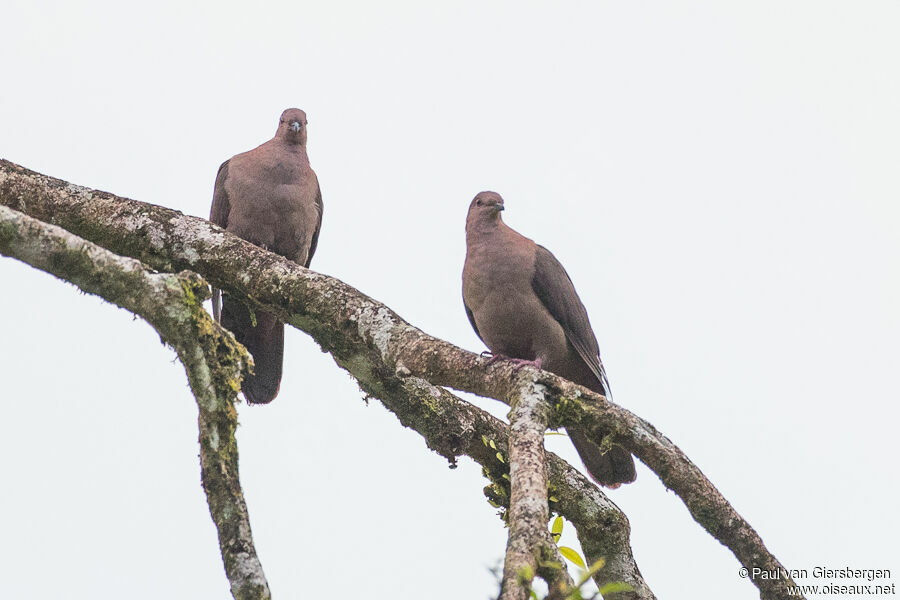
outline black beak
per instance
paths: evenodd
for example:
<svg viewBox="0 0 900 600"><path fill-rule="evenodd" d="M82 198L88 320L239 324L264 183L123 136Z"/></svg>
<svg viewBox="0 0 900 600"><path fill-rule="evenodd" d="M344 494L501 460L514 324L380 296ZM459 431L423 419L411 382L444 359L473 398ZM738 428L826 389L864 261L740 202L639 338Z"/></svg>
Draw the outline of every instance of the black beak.
<svg viewBox="0 0 900 600"><path fill-rule="evenodd" d="M496 206L499 211L501 211L505 210L505 208L503 204L497 204Z"/></svg>

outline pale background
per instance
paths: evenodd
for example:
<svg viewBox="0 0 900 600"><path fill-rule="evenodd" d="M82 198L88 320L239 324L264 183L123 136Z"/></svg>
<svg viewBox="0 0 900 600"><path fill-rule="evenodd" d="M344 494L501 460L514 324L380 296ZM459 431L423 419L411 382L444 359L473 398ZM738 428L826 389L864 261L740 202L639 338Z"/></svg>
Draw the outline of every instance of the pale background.
<svg viewBox="0 0 900 600"><path fill-rule="evenodd" d="M318 3L54 2L6 0L0 25L0 156L49 175L206 217L219 163L272 137L281 110L296 105L309 113L309 155L321 182L326 214L313 268L338 277L393 308L413 324L475 352L483 349L465 318L460 296L465 208L476 192L493 188L507 199L506 222L551 249L567 268L591 316L617 401L655 424L693 459L788 567L890 567L898 580L897 378L900 340L900 6L895 2L447 2ZM199 477L195 406L182 367L145 322L5 257L0 260L0 411L0 598L227 598L228 589ZM375 401L366 406L353 382L301 332L290 329L282 393L270 407L240 407L241 470L257 546L275 598L335 597L464 599L497 593L492 568L502 557L507 532L482 496L480 468L467 459L454 471ZM693 522L680 500L641 465L636 483L609 493L631 519L635 559L659 598L757 598L731 553ZM567 438L551 438L548 446L580 466ZM502 416L499 402L479 402Z"/></svg>

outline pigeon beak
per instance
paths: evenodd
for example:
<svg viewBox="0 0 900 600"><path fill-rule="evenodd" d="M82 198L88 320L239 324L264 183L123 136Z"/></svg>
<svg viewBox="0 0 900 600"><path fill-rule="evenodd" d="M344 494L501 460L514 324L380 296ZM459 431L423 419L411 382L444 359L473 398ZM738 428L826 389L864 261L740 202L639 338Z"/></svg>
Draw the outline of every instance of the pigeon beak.
<svg viewBox="0 0 900 600"><path fill-rule="evenodd" d="M298 121L295 121L291 122L290 127L292 131L297 132L301 129L301 125Z"/></svg>
<svg viewBox="0 0 900 600"><path fill-rule="evenodd" d="M498 204L496 205L498 210L501 211L505 210L505 208L503 204Z"/></svg>

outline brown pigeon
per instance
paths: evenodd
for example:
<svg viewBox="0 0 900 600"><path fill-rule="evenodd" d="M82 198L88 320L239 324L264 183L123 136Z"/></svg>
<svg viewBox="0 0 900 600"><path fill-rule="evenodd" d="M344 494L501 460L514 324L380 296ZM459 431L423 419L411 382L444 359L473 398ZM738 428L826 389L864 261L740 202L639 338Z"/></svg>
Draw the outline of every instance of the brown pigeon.
<svg viewBox="0 0 900 600"><path fill-rule="evenodd" d="M466 224L467 251L463 273L463 297L466 313L476 333L489 348L495 358L509 358L520 364L530 364L547 370L609 397L609 384L599 356L599 348L585 309L565 269L548 250L510 228L501 220L500 212L505 209L502 197L494 192L481 192L471 201ZM636 476L634 463L629 451L615 444L604 454L596 442L577 430L570 430L569 434L590 475L600 484L611 487L634 481Z"/></svg>
<svg viewBox="0 0 900 600"><path fill-rule="evenodd" d="M307 118L304 111L292 107L283 112L274 138L252 150L236 155L221 165L216 178L210 221L254 244L308 267L316 249L322 218L323 204L317 176L310 166L306 150L307 132ZM284 325L272 314L250 308L241 301L217 290L213 290L213 315L243 343L254 358L255 373L244 380L242 390L249 403L268 403L278 394L282 373L284 337Z"/></svg>

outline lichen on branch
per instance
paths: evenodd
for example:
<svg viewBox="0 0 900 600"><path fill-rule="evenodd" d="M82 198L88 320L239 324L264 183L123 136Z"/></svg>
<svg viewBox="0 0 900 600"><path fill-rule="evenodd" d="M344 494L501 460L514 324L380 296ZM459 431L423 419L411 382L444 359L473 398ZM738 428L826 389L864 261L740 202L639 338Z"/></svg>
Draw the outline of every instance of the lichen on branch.
<svg viewBox="0 0 900 600"><path fill-rule="evenodd" d="M511 485L510 506L508 513L509 531L500 600L525 600L529 597L534 575L541 574L546 579L552 598L564 598L573 583L564 568L554 569L545 567L544 556L552 556L562 565L557 548L547 528L549 517L547 464L544 447L544 434L547 428L550 410L544 395L544 388L525 373L516 378L515 394L510 398L509 455Z"/></svg>
<svg viewBox="0 0 900 600"><path fill-rule="evenodd" d="M512 396L515 377L510 365L498 363L489 366L482 358L412 327L387 307L337 279L311 271L231 235L204 220L158 206L128 200L35 173L6 161L0 161L0 202L43 220L54 222L117 253L137 257L157 270L191 269L221 288L244 298L306 332L358 379L372 380L400 369L438 386L446 386L503 401ZM732 552L744 567L772 572L786 572L780 562L769 552L758 535L683 452L647 422L593 392L546 372L534 371L538 383L547 387L547 398L555 408L550 417L550 427L574 425L600 439L603 432L614 432L615 442L627 448L659 476L666 488L678 494L694 519ZM768 579L753 579L765 600L797 597L794 582L788 578Z"/></svg>
<svg viewBox="0 0 900 600"><path fill-rule="evenodd" d="M248 515L238 476L238 455L235 437L237 417L234 405L241 381L252 361L246 351L231 334L212 320L201 304L209 295L209 286L195 272L155 273L136 260L116 255L59 227L46 224L0 204L0 254L15 258L66 281L138 315L154 327L163 341L173 347L184 366L199 409L198 418L202 481L212 516L219 534L220 550L235 600L256 600L270 598L269 589L253 544Z"/></svg>

